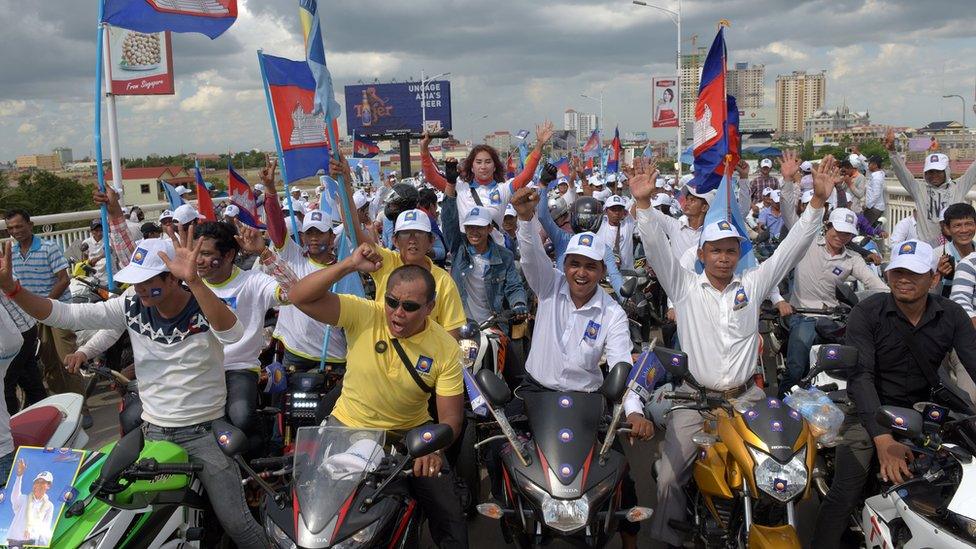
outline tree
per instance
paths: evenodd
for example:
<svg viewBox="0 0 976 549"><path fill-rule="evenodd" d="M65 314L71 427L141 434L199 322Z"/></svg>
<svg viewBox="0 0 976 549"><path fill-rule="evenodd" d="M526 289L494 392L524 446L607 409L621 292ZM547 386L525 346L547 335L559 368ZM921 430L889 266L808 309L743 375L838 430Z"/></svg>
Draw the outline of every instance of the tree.
<svg viewBox="0 0 976 549"><path fill-rule="evenodd" d="M17 187L12 187L4 183L0 185L0 201L3 205L3 209L22 208L26 210L32 215L43 215L96 209L91 197L92 188L73 179L57 176L50 172L39 170L32 170L19 176Z"/></svg>

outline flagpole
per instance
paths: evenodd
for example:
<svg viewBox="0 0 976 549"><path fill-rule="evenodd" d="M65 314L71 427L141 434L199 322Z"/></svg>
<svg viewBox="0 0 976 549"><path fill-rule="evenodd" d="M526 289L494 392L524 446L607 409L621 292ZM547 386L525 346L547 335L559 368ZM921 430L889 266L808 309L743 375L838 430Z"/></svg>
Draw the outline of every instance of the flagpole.
<svg viewBox="0 0 976 549"><path fill-rule="evenodd" d="M106 61L107 53L104 44L107 38L103 21L104 15L104 0L100 0L98 8L98 24L96 48L97 52L94 92L94 109L93 142L96 158L96 167L99 189L103 194L105 191L104 171L101 144L101 105L104 65ZM112 258L109 235L110 229L108 221L107 206L103 203L100 207L100 217L104 233L103 244L106 271L109 289L114 289ZM113 174L113 178L121 176L120 169L116 169ZM109 115L114 114L114 98L110 98L113 102Z"/></svg>
<svg viewBox="0 0 976 549"><path fill-rule="evenodd" d="M271 124L283 180L285 185L285 195L288 206L292 228L292 232L291 236L296 242L300 244L299 237L299 233L292 200L289 181L287 175L285 163L272 100L266 72L263 59L263 50L259 49L257 52L266 99L268 111L271 118Z"/></svg>
<svg viewBox="0 0 976 549"><path fill-rule="evenodd" d="M724 29L721 21L719 24L719 32L722 36L722 49L723 93L722 101L724 117L723 115L724 134L726 145L726 149L724 159L725 168L723 171L726 179L727 221L732 221L732 184L731 177L732 167L730 163L732 156L730 148L728 117L727 71L727 47L724 35Z"/></svg>

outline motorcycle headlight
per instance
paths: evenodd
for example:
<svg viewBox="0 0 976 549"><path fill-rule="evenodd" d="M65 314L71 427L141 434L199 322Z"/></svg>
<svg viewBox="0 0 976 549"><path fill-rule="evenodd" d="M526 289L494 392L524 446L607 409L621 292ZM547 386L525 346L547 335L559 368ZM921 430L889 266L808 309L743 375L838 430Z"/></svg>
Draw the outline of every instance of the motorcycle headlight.
<svg viewBox="0 0 976 549"><path fill-rule="evenodd" d="M808 481L808 474L806 466L807 447L794 454L788 463L782 464L768 454L752 447L747 447L755 462L754 475L756 483L759 489L776 499L783 502L789 501L803 491Z"/></svg>
<svg viewBox="0 0 976 549"><path fill-rule="evenodd" d="M553 499L548 493L527 479L517 476L519 485L532 497L542 510L543 520L548 527L564 532L572 532L584 527L587 523L589 518L589 497L584 494L580 498L572 500Z"/></svg>
<svg viewBox="0 0 976 549"><path fill-rule="evenodd" d="M375 522L360 530L342 542L332 546L332 549L349 549L362 546L368 543L373 537L379 527L380 522Z"/></svg>
<svg viewBox="0 0 976 549"><path fill-rule="evenodd" d="M297 545L289 537L274 521L269 519L265 521L265 530L268 536L273 542L278 549L296 549Z"/></svg>
<svg viewBox="0 0 976 549"><path fill-rule="evenodd" d="M82 544L78 546L78 549L97 549L108 532L107 530L99 534L82 543Z"/></svg>

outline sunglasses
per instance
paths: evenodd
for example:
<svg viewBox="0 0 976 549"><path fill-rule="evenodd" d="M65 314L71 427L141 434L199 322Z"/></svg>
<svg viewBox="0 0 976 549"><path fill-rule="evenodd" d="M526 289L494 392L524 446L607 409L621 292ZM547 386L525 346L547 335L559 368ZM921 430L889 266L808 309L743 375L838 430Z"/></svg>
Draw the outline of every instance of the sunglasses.
<svg viewBox="0 0 976 549"><path fill-rule="evenodd" d="M423 305L423 304L411 301L401 301L389 295L385 295L385 304L393 310L395 310L402 307L404 311L410 313L418 311Z"/></svg>

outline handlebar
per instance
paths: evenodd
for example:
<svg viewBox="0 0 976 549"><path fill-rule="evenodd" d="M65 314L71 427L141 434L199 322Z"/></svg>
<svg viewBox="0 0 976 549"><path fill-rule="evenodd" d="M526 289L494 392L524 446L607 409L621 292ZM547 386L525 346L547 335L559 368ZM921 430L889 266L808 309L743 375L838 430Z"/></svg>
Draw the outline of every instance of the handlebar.
<svg viewBox="0 0 976 549"><path fill-rule="evenodd" d="M107 367L94 365L91 364L81 365L81 369L89 371L92 373L120 383L126 385L132 381L120 373Z"/></svg>
<svg viewBox="0 0 976 549"><path fill-rule="evenodd" d="M278 469L286 466L291 462L294 456L292 454L287 456L280 456L260 458L249 461L250 466L255 470L261 470Z"/></svg>
<svg viewBox="0 0 976 549"><path fill-rule="evenodd" d="M203 471L204 467L203 464L197 463L173 464L160 464L154 459L143 459L136 463L128 470L123 473L123 477L128 479L147 480L155 479L156 477L166 475L191 475Z"/></svg>
<svg viewBox="0 0 976 549"><path fill-rule="evenodd" d="M728 405L728 400L720 397L713 397L698 393L669 391L664 393L664 398L675 401L683 401L692 402L702 406L708 409L724 407Z"/></svg>

